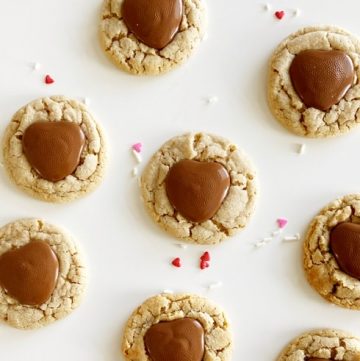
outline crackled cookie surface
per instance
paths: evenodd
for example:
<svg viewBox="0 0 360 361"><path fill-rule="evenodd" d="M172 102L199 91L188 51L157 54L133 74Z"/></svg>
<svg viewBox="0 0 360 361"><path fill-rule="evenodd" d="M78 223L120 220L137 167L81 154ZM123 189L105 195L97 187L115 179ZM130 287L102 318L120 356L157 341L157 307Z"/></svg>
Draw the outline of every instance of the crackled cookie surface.
<svg viewBox="0 0 360 361"><path fill-rule="evenodd" d="M105 0L102 12L100 27L100 35L102 46L107 54L117 66L133 74L158 74L166 72L187 60L204 36L206 25L206 11L202 0Z"/></svg>
<svg viewBox="0 0 360 361"><path fill-rule="evenodd" d="M25 219L8 224L0 229L0 319L17 328L24 329L34 329L44 326L64 317L74 310L79 304L85 289L86 279L84 264L78 249L69 235L62 230L39 219Z"/></svg>
<svg viewBox="0 0 360 361"><path fill-rule="evenodd" d="M149 299L136 309L128 321L124 333L122 345L122 350L126 360L133 361L168 361L176 350L177 360L182 361L190 360L200 361L204 360L211 361L227 361L231 359L232 339L229 329L228 321L223 311L209 300L192 294L162 294Z"/></svg>
<svg viewBox="0 0 360 361"><path fill-rule="evenodd" d="M334 136L347 131L360 122L360 86L359 82L360 72L359 66L360 54L360 42L358 38L340 28L329 26L316 26L303 28L291 35L280 44L272 56L269 69L268 96L270 108L277 119L289 130L299 135L310 137L323 137Z"/></svg>
<svg viewBox="0 0 360 361"><path fill-rule="evenodd" d="M290 343L282 353L278 360L279 361L323 361L328 360L333 361L337 360L342 361L360 361L360 339L346 332L329 329L323 329L321 330L316 330L311 332L305 333Z"/></svg>
<svg viewBox="0 0 360 361"><path fill-rule="evenodd" d="M318 293L326 299L331 302L344 307L355 309L360 309L360 263L359 259L360 251L360 194L352 194L336 200L331 203L318 214L311 223L304 242L304 268L309 282Z"/></svg>
<svg viewBox="0 0 360 361"><path fill-rule="evenodd" d="M12 180L21 188L34 197L51 202L65 202L81 197L94 189L102 181L106 160L106 145L102 130L84 105L77 101L60 96L54 96L36 100L21 108L13 117L5 132L3 143L3 156L5 166Z"/></svg>
<svg viewBox="0 0 360 361"><path fill-rule="evenodd" d="M190 133L173 138L167 142L154 154L143 173L141 180L142 193L143 199L153 219L164 229L176 237L189 242L201 244L215 244L220 242L246 226L254 209L257 192L256 175L252 165L247 158L236 146L225 139L218 136L202 133Z"/></svg>

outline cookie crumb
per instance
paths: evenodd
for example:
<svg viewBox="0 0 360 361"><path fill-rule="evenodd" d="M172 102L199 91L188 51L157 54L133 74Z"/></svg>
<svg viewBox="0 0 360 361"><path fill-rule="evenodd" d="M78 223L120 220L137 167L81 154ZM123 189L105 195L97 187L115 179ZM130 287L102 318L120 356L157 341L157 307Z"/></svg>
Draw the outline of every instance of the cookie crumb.
<svg viewBox="0 0 360 361"><path fill-rule="evenodd" d="M283 19L284 15L285 17L285 12L283 11L276 11L274 15L275 15L276 18L280 20Z"/></svg>
<svg viewBox="0 0 360 361"><path fill-rule="evenodd" d="M300 234L298 233L294 234L296 235L290 236L286 236L283 238L283 242L292 242L299 241L300 239Z"/></svg>
<svg viewBox="0 0 360 361"><path fill-rule="evenodd" d="M208 105L210 105L218 103L219 99L217 96L209 96L206 101Z"/></svg>
<svg viewBox="0 0 360 361"><path fill-rule="evenodd" d="M141 153L139 153L133 149L132 148L132 153L134 156L138 164L139 164L142 162L142 158L140 154Z"/></svg>
<svg viewBox="0 0 360 361"><path fill-rule="evenodd" d="M219 281L217 282L216 282L209 284L207 288L209 289L207 290L211 290L222 287L223 285L224 284L220 281Z"/></svg>
<svg viewBox="0 0 360 361"><path fill-rule="evenodd" d="M181 266L181 260L180 258L176 258L171 262L174 267L180 268Z"/></svg>

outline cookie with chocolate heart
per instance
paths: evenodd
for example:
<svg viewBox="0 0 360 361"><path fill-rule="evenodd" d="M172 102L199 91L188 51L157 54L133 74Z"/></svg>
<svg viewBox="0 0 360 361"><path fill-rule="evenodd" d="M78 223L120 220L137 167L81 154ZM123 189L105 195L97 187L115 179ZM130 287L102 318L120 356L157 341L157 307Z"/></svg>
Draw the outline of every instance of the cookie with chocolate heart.
<svg viewBox="0 0 360 361"><path fill-rule="evenodd" d="M217 244L246 226L254 209L257 192L256 174L250 161L236 146L227 140L218 136L204 133L189 133L174 138L165 143L153 156L142 174L141 181L142 196L145 204L151 216L162 228L176 237L188 242L202 244Z"/></svg>
<svg viewBox="0 0 360 361"><path fill-rule="evenodd" d="M347 332L331 329L321 329L304 333L290 343L283 351L277 360L278 361L336 361L334 360L344 361L348 360L355 361L360 361L360 338Z"/></svg>
<svg viewBox="0 0 360 361"><path fill-rule="evenodd" d="M59 96L35 100L22 108L13 117L5 132L3 144L3 156L5 166L12 180L21 188L36 198L52 202L65 202L81 197L95 188L102 181L106 160L106 146L103 132L86 107L80 102Z"/></svg>
<svg viewBox="0 0 360 361"><path fill-rule="evenodd" d="M14 327L22 329L32 329L42 327L68 315L79 305L85 288L86 280L85 267L79 250L71 237L64 231L39 219L22 219L6 225L0 228L0 319Z"/></svg>
<svg viewBox="0 0 360 361"><path fill-rule="evenodd" d="M360 71L358 67L360 59L360 40L349 32L332 26L316 26L301 29L284 40L275 51L270 61L268 85L268 99L271 110L280 123L294 133L308 137L323 137L334 136L346 132L360 122L360 100Z"/></svg>
<svg viewBox="0 0 360 361"><path fill-rule="evenodd" d="M100 30L100 39L105 52L118 67L133 74L158 74L166 72L187 60L203 38L206 26L206 10L202 0L104 0Z"/></svg>
<svg viewBox="0 0 360 361"><path fill-rule="evenodd" d="M192 294L161 294L147 300L133 312L126 325L123 337L122 347L123 355L127 361L166 361L173 360L176 354L176 361L200 361L204 360L213 361L231 361L232 339L227 318L223 311L216 305L209 300Z"/></svg>
<svg viewBox="0 0 360 361"><path fill-rule="evenodd" d="M360 194L352 194L336 200L331 203L327 206L314 218L309 227L304 243L304 268L309 282L316 291L327 300L338 305L348 308L360 310L360 198Z"/></svg>

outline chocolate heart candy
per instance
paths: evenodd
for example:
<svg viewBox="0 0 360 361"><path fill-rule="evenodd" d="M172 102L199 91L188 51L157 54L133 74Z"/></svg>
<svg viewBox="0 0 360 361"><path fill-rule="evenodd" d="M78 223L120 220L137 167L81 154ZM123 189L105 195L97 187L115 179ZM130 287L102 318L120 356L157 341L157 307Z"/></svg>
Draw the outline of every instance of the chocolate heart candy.
<svg viewBox="0 0 360 361"><path fill-rule="evenodd" d="M200 361L203 359L204 351L204 330L201 324L196 320L189 318L184 318L177 320L159 323L152 326L150 328L146 333L144 339L146 350L152 361Z"/></svg>
<svg viewBox="0 0 360 361"><path fill-rule="evenodd" d="M0 284L10 296L18 300L21 304L28 305L41 305L49 299L54 290L57 281L59 269L59 263L56 254L46 242L35 240L17 249L8 251L0 256Z"/></svg>
<svg viewBox="0 0 360 361"><path fill-rule="evenodd" d="M360 279L360 224L358 224L347 222L338 224L331 232L330 237L330 246L333 254L341 270L347 274L355 278Z"/></svg>
<svg viewBox="0 0 360 361"><path fill-rule="evenodd" d="M124 0L122 7L122 13L123 19L131 32L142 42L148 46L157 49L161 49L170 43L178 31L181 23L183 12L183 0Z"/></svg>
<svg viewBox="0 0 360 361"><path fill-rule="evenodd" d="M58 122L36 122L29 126L24 132L22 140L23 148L26 157L33 168L39 173L41 177L52 182L56 182L65 178L74 172L80 161L80 157L85 143L85 136L79 125L69 122L62 121Z"/></svg>
<svg viewBox="0 0 360 361"><path fill-rule="evenodd" d="M353 62L347 54L341 51L333 50L329 51L321 50L305 50L296 55L290 67L290 75L293 86L299 96L307 107L313 107L323 111L329 110L333 105L338 103L345 95L353 83L355 74Z"/></svg>
<svg viewBox="0 0 360 361"><path fill-rule="evenodd" d="M228 172L221 164L214 162L202 162L191 160L182 160L172 166L166 178L165 182L167 195L170 202L175 209L187 219L194 222L203 222L213 217L220 207L228 192L230 185L230 177Z"/></svg>

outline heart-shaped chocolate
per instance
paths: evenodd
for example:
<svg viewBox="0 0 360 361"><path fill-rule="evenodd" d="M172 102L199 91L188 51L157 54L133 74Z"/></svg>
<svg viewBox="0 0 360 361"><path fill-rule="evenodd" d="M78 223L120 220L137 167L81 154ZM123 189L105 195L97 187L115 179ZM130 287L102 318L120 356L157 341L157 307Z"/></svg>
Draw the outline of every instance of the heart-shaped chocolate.
<svg viewBox="0 0 360 361"><path fill-rule="evenodd" d="M353 83L355 74L352 60L345 52L334 50L305 50L296 55L290 67L290 76L294 89L307 107L313 107L323 111L329 110L333 105L338 103L345 95Z"/></svg>
<svg viewBox="0 0 360 361"><path fill-rule="evenodd" d="M144 341L146 350L149 356L152 361L200 361L203 359L204 351L204 330L201 324L196 320L189 318L185 318L172 321L161 322L150 327L150 329L145 333Z"/></svg>
<svg viewBox="0 0 360 361"><path fill-rule="evenodd" d="M79 164L81 155L85 142L85 136L79 125L71 122L61 121L57 122L37 122L30 125L25 131L23 135L22 142L24 152L31 166L39 173L41 177L52 182L56 182L61 180L72 174Z"/></svg>
<svg viewBox="0 0 360 361"><path fill-rule="evenodd" d="M56 255L49 245L42 241L34 240L24 246L7 252L0 256L0 286L4 288L7 293L24 305L41 305L49 299L54 290L58 278L59 268L59 263Z"/></svg>
<svg viewBox="0 0 360 361"><path fill-rule="evenodd" d="M171 42L178 31L182 20L183 10L183 0L124 0L122 7L122 14L124 22L132 33L142 42L148 46L159 50L163 48Z"/></svg>
<svg viewBox="0 0 360 361"><path fill-rule="evenodd" d="M355 278L360 279L360 224L357 224L348 222L341 223L334 228L333 228L330 234L330 244L331 250L341 270L347 274Z"/></svg>
<svg viewBox="0 0 360 361"><path fill-rule="evenodd" d="M175 209L188 220L195 222L203 222L213 217L220 207L228 192L230 185L230 177L225 167L218 163L214 162L202 162L191 160L181 160L170 168L165 182L167 195L170 202Z"/></svg>

